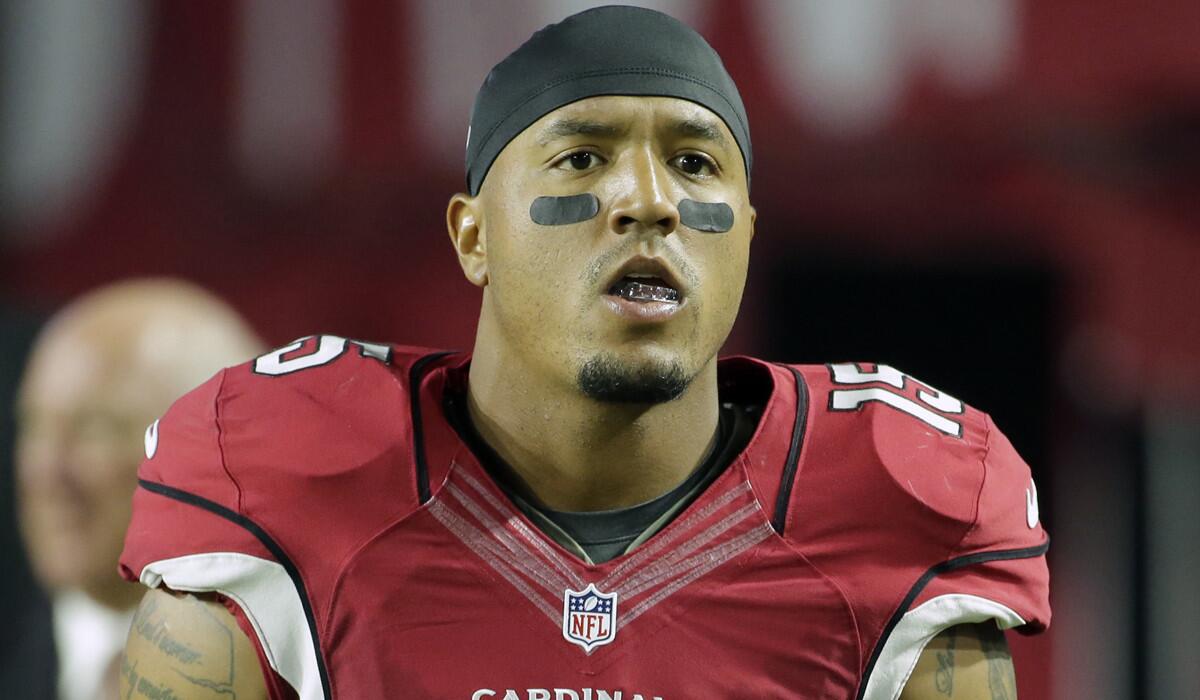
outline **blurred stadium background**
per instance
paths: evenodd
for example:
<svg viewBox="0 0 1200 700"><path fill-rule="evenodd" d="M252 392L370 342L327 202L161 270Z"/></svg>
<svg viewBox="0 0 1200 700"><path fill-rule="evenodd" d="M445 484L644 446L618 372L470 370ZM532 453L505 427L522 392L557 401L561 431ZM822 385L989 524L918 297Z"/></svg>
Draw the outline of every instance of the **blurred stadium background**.
<svg viewBox="0 0 1200 700"><path fill-rule="evenodd" d="M1013 640L1022 698L1200 698L1200 143L1200 4L1193 0L711 0L642 2L692 23L721 51L748 104L756 155L752 194L760 219L746 302L727 351L793 361L869 360L892 364L989 411L1034 468L1050 533L1054 623L1047 636ZM597 2L449 0L337 1L0 0L0 528L3 551L0 615L9 620L37 603L12 525L10 398L29 343L43 319L79 292L130 275L174 275L199 282L233 302L272 344L315 332L434 346L470 347L479 293L463 280L443 234L447 196L462 188L462 154L471 100L488 69L536 28ZM0 654L19 654L22 638L0 641Z"/></svg>

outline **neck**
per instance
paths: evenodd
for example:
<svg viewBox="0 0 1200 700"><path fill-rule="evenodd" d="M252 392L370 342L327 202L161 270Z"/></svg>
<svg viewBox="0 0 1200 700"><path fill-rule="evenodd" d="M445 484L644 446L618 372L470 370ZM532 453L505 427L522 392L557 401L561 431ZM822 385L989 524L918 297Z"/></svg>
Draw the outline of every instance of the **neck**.
<svg viewBox="0 0 1200 700"><path fill-rule="evenodd" d="M631 506L661 495L687 478L706 455L715 438L719 413L715 357L708 362L679 399L653 406L597 402L583 395L575 385L558 377L549 378L526 363L520 353L507 353L500 345L477 342L469 373L468 406L471 419L480 436L508 463L541 504L559 511L595 511Z"/></svg>

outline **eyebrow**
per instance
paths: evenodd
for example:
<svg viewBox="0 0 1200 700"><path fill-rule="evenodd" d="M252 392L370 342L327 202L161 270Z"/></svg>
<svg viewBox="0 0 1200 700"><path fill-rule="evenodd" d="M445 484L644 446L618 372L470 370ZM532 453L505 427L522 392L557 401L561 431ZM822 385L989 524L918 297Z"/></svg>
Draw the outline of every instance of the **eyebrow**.
<svg viewBox="0 0 1200 700"><path fill-rule="evenodd" d="M611 124L579 119L566 118L556 120L548 125L539 133L537 140L540 146L544 146L558 139L577 136L596 136L608 138L613 138L625 133L626 129L621 128Z"/></svg>
<svg viewBox="0 0 1200 700"><path fill-rule="evenodd" d="M699 139L714 142L724 147L728 146L727 140L716 122L706 120L689 118L673 122L666 129L680 136Z"/></svg>

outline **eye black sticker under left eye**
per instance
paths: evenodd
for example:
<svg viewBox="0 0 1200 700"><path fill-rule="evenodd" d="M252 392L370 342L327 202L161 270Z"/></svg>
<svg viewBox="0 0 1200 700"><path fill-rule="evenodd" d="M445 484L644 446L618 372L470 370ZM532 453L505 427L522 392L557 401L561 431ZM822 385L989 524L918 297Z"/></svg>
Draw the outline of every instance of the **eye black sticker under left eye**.
<svg viewBox="0 0 1200 700"><path fill-rule="evenodd" d="M690 199L684 199L679 202L678 208L681 224L698 231L710 233L723 233L729 231L734 225L734 212L729 205L721 202L713 203L698 202Z"/></svg>
<svg viewBox="0 0 1200 700"><path fill-rule="evenodd" d="M596 216L599 211L599 201L595 195L588 193L570 196L540 196L533 201L530 207L530 218L537 224L546 226L565 225L577 223L588 220Z"/></svg>

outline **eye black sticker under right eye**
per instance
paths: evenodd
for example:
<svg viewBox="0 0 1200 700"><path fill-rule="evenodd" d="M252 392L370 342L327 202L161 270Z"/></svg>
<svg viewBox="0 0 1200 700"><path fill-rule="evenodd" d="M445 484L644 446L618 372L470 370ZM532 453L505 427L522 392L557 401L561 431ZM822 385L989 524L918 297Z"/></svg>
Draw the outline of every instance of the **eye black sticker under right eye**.
<svg viewBox="0 0 1200 700"><path fill-rule="evenodd" d="M540 196L533 201L530 207L530 218L537 224L546 226L567 225L577 223L588 220L596 216L599 211L599 201L595 195L587 193L570 196Z"/></svg>

